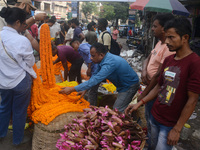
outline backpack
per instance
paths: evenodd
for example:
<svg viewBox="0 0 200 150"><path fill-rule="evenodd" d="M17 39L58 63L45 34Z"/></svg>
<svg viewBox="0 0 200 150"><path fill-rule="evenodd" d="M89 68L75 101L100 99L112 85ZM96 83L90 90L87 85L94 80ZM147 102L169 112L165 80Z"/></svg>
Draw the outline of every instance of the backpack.
<svg viewBox="0 0 200 150"><path fill-rule="evenodd" d="M118 43L112 38L111 34L107 31L103 33L102 38L103 43L104 43L103 38L104 34L107 33L111 36L111 45L109 53L110 52L111 53L119 56L120 54L121 49Z"/></svg>

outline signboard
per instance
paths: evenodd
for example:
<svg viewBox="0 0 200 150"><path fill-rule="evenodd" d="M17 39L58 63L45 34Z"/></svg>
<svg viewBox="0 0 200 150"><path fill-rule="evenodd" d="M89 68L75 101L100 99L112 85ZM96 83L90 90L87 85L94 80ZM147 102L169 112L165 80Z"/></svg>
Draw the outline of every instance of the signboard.
<svg viewBox="0 0 200 150"><path fill-rule="evenodd" d="M128 24L130 25L134 25L135 23L135 15L129 15L129 19Z"/></svg>
<svg viewBox="0 0 200 150"><path fill-rule="evenodd" d="M136 10L130 9L129 10L129 15L136 15Z"/></svg>
<svg viewBox="0 0 200 150"><path fill-rule="evenodd" d="M77 2L73 2L72 1L71 6L72 17L75 18L77 17L77 5L78 3Z"/></svg>

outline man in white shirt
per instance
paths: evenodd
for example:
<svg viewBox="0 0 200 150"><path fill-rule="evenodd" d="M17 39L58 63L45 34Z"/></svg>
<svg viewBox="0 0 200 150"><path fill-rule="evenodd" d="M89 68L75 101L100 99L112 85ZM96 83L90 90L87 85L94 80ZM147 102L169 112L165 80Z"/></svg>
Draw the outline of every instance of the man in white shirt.
<svg viewBox="0 0 200 150"><path fill-rule="evenodd" d="M74 33L74 29L72 27L71 20L68 21L69 30L67 32L67 34L66 34L64 43L66 43L66 45L70 46L70 42L72 41Z"/></svg>
<svg viewBox="0 0 200 150"><path fill-rule="evenodd" d="M51 28L50 26L50 34L52 38L56 38L57 42L56 44L59 45L60 43L60 34L61 28L59 23L57 21L56 23L56 18L57 17L53 16L50 18L55 21L55 22Z"/></svg>
<svg viewBox="0 0 200 150"><path fill-rule="evenodd" d="M106 33L104 35L104 32L108 32L106 28L107 28L108 23L106 19L104 18L99 18L98 21L98 30L101 30L101 32L99 36L98 42L104 45L107 49L108 50L110 50L111 44L111 38L110 34Z"/></svg>

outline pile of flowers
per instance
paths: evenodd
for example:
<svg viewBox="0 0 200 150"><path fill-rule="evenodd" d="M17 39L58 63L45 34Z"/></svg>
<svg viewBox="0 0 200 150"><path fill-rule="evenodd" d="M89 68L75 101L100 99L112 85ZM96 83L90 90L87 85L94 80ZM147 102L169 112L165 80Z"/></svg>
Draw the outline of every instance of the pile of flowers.
<svg viewBox="0 0 200 150"><path fill-rule="evenodd" d="M51 43L49 27L47 24L43 24L41 28L40 37L40 46L41 68L41 79L38 70L35 64L34 67L33 67L37 75L37 78L33 80L32 93L31 100L30 104L28 108L28 114L31 119L36 123L40 122L47 125L56 117L61 114L69 112L82 112L84 108L88 108L89 106L89 102L88 102L79 96L77 96L77 92L74 92L69 95L65 95L61 94L57 91L61 90L62 86L56 85L54 69L52 59L52 54Z"/></svg>
<svg viewBox="0 0 200 150"><path fill-rule="evenodd" d="M65 126L66 131L62 134L60 139L58 141L56 147L60 150L88 150L92 149L103 150L140 150L141 142L147 138L140 126L134 121L131 118L127 117L116 110L112 110L106 106L107 107L100 107L90 106L90 108L84 109L84 115L79 116L77 119L73 119L72 123Z"/></svg>
<svg viewBox="0 0 200 150"><path fill-rule="evenodd" d="M116 90L116 86L114 84L110 83L105 83L107 84L103 84L102 87L103 87L109 92L114 93Z"/></svg>

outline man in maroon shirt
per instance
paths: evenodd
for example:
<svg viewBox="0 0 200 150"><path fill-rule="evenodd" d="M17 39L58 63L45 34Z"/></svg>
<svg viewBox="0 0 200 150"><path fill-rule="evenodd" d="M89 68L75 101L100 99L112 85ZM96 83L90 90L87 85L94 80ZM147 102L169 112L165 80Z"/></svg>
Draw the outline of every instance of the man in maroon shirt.
<svg viewBox="0 0 200 150"><path fill-rule="evenodd" d="M189 41L191 33L191 24L187 19L183 18L177 18L170 21L164 26L166 39L165 43L166 43L170 51L175 51L176 55L172 55L166 58L163 64L162 69L160 76L158 80L158 84L152 89L150 93L139 102L135 105L131 105L126 109L125 113L129 114L143 104L153 99L158 96L155 102L151 111L152 115L150 116L151 136L151 150L171 150L174 144L175 146L179 139L181 130L182 128L189 118L194 110L199 97L200 91L200 60L199 56L192 51L189 46Z"/></svg>
<svg viewBox="0 0 200 150"><path fill-rule="evenodd" d="M58 57L57 60L56 60L52 63L55 64L61 61L64 68L64 80L67 80L68 75L68 71L69 73L69 81L75 81L76 77L79 84L82 83L81 78L81 67L83 63L83 60L80 54L76 51L70 46L64 46L66 45L58 46L54 46L56 45L52 46L52 55L55 56L57 54ZM68 70L68 68L67 61L71 63L72 64L70 70L69 72Z"/></svg>

